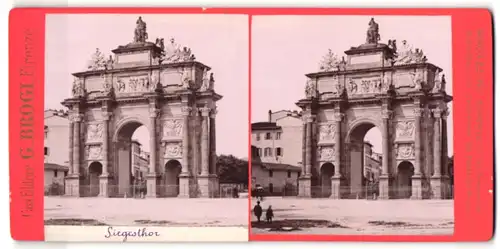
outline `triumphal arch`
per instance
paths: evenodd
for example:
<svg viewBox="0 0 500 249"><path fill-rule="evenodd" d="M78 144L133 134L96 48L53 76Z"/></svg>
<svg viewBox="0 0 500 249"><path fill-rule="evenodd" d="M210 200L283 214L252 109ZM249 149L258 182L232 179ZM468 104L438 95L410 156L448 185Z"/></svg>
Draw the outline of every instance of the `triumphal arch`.
<svg viewBox="0 0 500 249"><path fill-rule="evenodd" d="M86 71L74 73L72 96L61 103L70 109L70 169L65 181L65 193L69 196L92 196L115 197L132 196L139 183L139 191L145 191L146 197L216 197L218 192L218 183L215 148L215 128L216 102L223 97L214 92L214 79L209 67L197 61L190 48L179 46L173 38L167 41L158 37L154 43L149 41L145 22L139 16L132 41L113 50L113 55L106 56L97 48L90 61ZM131 136L139 126L145 126L149 133L149 163L148 172L142 177L132 174L131 163L134 155L131 150Z"/></svg>
<svg viewBox="0 0 500 249"><path fill-rule="evenodd" d="M414 199L431 198L439 199L451 197L447 157L447 121L448 111L447 104L453 99L445 91L446 82L441 68L429 62L421 49L413 48L405 41L389 40L387 44L380 43L378 25L372 17L369 23L365 43L345 51L346 56L338 57L330 50L321 62L319 72L307 74L305 97L296 103L304 112L303 143L303 168L299 183L299 195L305 197L358 198L368 188L364 163L364 137L370 128L377 127L381 134L382 156L376 185L371 184L378 190L379 198L410 198Z"/></svg>

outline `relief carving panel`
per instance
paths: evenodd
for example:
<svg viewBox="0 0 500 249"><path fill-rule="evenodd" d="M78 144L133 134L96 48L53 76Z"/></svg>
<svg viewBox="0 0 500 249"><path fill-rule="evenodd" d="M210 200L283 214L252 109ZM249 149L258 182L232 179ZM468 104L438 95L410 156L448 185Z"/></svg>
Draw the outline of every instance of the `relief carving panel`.
<svg viewBox="0 0 500 249"><path fill-rule="evenodd" d="M382 90L382 79L379 77L373 77L369 78L352 78L348 79L347 84L348 93L351 95L358 94L369 94L380 93Z"/></svg>
<svg viewBox="0 0 500 249"><path fill-rule="evenodd" d="M100 160L102 157L102 149L101 145L91 145L87 147L87 159L90 160Z"/></svg>
<svg viewBox="0 0 500 249"><path fill-rule="evenodd" d="M182 136L183 126L183 120L181 119L170 119L163 122L163 137L166 138L177 138Z"/></svg>
<svg viewBox="0 0 500 249"><path fill-rule="evenodd" d="M396 137L397 139L404 138L408 138L412 139L414 136L415 126L414 121L400 121L396 123Z"/></svg>
<svg viewBox="0 0 500 249"><path fill-rule="evenodd" d="M87 138L87 142L98 142L102 141L103 133L103 124L101 123L97 123L99 124L90 124L88 125Z"/></svg>
<svg viewBox="0 0 500 249"><path fill-rule="evenodd" d="M335 153L334 146L330 146L328 147L319 147L318 151L319 153L320 161L333 161L334 159Z"/></svg>
<svg viewBox="0 0 500 249"><path fill-rule="evenodd" d="M396 149L396 159L404 160L407 159L414 159L415 155L415 153L414 144L398 144L395 149Z"/></svg>
<svg viewBox="0 0 500 249"><path fill-rule="evenodd" d="M151 84L150 79L148 75L143 75L141 76L121 77L117 78L116 83L116 89L118 93L128 93L147 92L155 89L155 84Z"/></svg>
<svg viewBox="0 0 500 249"><path fill-rule="evenodd" d="M182 158L182 143L165 143L165 147L164 158L172 159L173 158Z"/></svg>
<svg viewBox="0 0 500 249"><path fill-rule="evenodd" d="M336 137L335 136L336 125L331 123L326 123L328 124L320 124L319 127L319 140L320 142L329 141L334 141L332 140Z"/></svg>

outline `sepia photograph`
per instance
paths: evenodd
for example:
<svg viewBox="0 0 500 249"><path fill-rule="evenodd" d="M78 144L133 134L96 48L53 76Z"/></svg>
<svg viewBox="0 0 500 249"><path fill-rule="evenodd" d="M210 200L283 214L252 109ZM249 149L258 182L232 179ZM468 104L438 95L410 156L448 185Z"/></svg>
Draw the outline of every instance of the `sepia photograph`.
<svg viewBox="0 0 500 249"><path fill-rule="evenodd" d="M372 16L366 15L290 16L256 16L252 17L251 126L251 234L293 234L364 235L452 235L454 231L453 126L452 102L453 98L451 16Z"/></svg>
<svg viewBox="0 0 500 249"><path fill-rule="evenodd" d="M46 16L44 148L45 157L44 172L45 189L44 212L47 239L66 240L71 227L104 227L99 234L99 238L143 236L162 236L157 232L127 232L126 226L139 228L143 231L152 227L237 227L242 229L243 238L247 240L248 216L248 53L249 46L248 17L244 15L160 14L51 14Z"/></svg>

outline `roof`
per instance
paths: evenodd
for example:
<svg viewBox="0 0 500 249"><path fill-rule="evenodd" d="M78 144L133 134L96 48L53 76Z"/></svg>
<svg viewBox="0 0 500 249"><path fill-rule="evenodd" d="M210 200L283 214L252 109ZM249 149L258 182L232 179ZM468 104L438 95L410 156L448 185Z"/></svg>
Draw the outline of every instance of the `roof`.
<svg viewBox="0 0 500 249"><path fill-rule="evenodd" d="M281 127L276 125L276 123L274 122L259 122L255 123L252 123L251 127L252 129L252 131L257 130L277 130L281 129Z"/></svg>
<svg viewBox="0 0 500 249"><path fill-rule="evenodd" d="M268 170L279 171L295 171L299 172L301 171L301 167L291 165L287 164L277 163L271 163L257 162L253 161L252 164L257 166L259 165Z"/></svg>
<svg viewBox="0 0 500 249"><path fill-rule="evenodd" d="M45 163L44 165L44 169L50 170L54 170L67 171L69 170L69 167L60 165L59 164L49 163Z"/></svg>

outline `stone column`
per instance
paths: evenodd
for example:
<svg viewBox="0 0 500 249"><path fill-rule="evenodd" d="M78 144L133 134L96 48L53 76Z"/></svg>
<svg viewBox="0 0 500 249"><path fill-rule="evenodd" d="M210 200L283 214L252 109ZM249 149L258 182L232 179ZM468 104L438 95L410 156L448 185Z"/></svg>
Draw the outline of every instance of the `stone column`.
<svg viewBox="0 0 500 249"><path fill-rule="evenodd" d="M311 181L312 147L312 123L313 119L312 115L308 114L304 118L306 123L305 126L306 129L303 131L305 134L305 151L303 161L303 167L304 171L299 181L299 196L304 197L311 197Z"/></svg>
<svg viewBox="0 0 500 249"><path fill-rule="evenodd" d="M212 197L218 197L219 195L219 187L217 163L216 146L216 119L217 109L213 108L210 114L210 120L209 124L210 130L209 129L210 137L209 135L210 141L210 156L211 164L210 162L211 168L210 179L211 183L210 184L211 188L210 192L212 193Z"/></svg>
<svg viewBox="0 0 500 249"><path fill-rule="evenodd" d="M209 134L208 120L211 108L201 108L202 121L201 130L202 134L201 135L201 173L198 179L198 183L200 190L200 197L208 198L210 196L209 187L209 160L210 162L209 154L210 156L209 149Z"/></svg>
<svg viewBox="0 0 500 249"><path fill-rule="evenodd" d="M309 116L307 119L307 123L306 146L306 176L311 176L311 172L313 152L312 146L313 134L313 126L312 128L313 122L313 116Z"/></svg>
<svg viewBox="0 0 500 249"><path fill-rule="evenodd" d="M422 158L421 151L421 119L423 115L424 111L421 107L414 109L415 123L415 140L414 147L415 157L414 174L412 178L412 194L411 199L422 199L422 185L421 162Z"/></svg>
<svg viewBox="0 0 500 249"><path fill-rule="evenodd" d="M74 173L73 162L73 158L74 140L73 135L74 137L74 124L73 117L70 117L69 130L69 157L69 170L68 175L73 175Z"/></svg>
<svg viewBox="0 0 500 249"><path fill-rule="evenodd" d="M69 131L69 173L65 180L65 196L79 196L79 171L75 171L75 168L77 168L75 160L75 143L79 137L79 133L75 132L76 123L75 120L75 115L70 115L69 120L70 118Z"/></svg>
<svg viewBox="0 0 500 249"><path fill-rule="evenodd" d="M192 108L188 106L182 106L183 123L182 132L183 132L182 137L182 165L181 172L179 176L179 193L178 197L182 197L187 198L189 197L189 183L190 179L189 162L190 135L190 129L189 125Z"/></svg>
<svg viewBox="0 0 500 249"><path fill-rule="evenodd" d="M108 169L109 161L109 144L108 146L109 140L109 120L112 114L112 113L107 112L103 112L102 115L103 120L102 123L103 127L102 134L102 148L103 152L102 171L99 182L100 182L100 189L99 196L108 197L109 197L109 191L108 187L109 177Z"/></svg>
<svg viewBox="0 0 500 249"><path fill-rule="evenodd" d="M80 178L81 174L80 170L81 164L81 160L80 156L82 151L81 146L81 123L83 118L83 114L74 114L73 133L73 175L69 185L71 186L70 194L68 195L75 196L82 196L80 185Z"/></svg>
<svg viewBox="0 0 500 249"><path fill-rule="evenodd" d="M389 127L390 129L389 123L392 118L393 112L387 109L383 109L381 114L382 114L382 145L382 172L379 178L379 193L381 199L389 199L389 164L390 152L392 152L389 147L390 145L390 134Z"/></svg>
<svg viewBox="0 0 500 249"><path fill-rule="evenodd" d="M306 160L306 149L307 125L307 119L303 119L302 132L302 159L301 170L301 174L302 176L305 175L306 169L305 170Z"/></svg>
<svg viewBox="0 0 500 249"><path fill-rule="evenodd" d="M342 134L341 136L342 121L344 117L344 113L335 113L335 143L334 147L335 151L335 161L334 174L331 180L331 189L332 187L331 193L332 193L330 197L336 199L341 199L340 184L341 177L340 168L342 167L341 158L341 151L342 147L341 144L341 140Z"/></svg>
<svg viewBox="0 0 500 249"><path fill-rule="evenodd" d="M441 186L442 176L441 168L442 164L442 132L441 125L442 111L439 107L432 110L434 121L434 138L433 149L434 173L431 178L432 198L435 199L441 199L443 195L442 194Z"/></svg>
<svg viewBox="0 0 500 249"><path fill-rule="evenodd" d="M156 164L158 160L157 157L157 118L160 112L156 107L151 107L150 110L150 152L149 173L147 177L147 198L157 198L157 181L158 177Z"/></svg>

